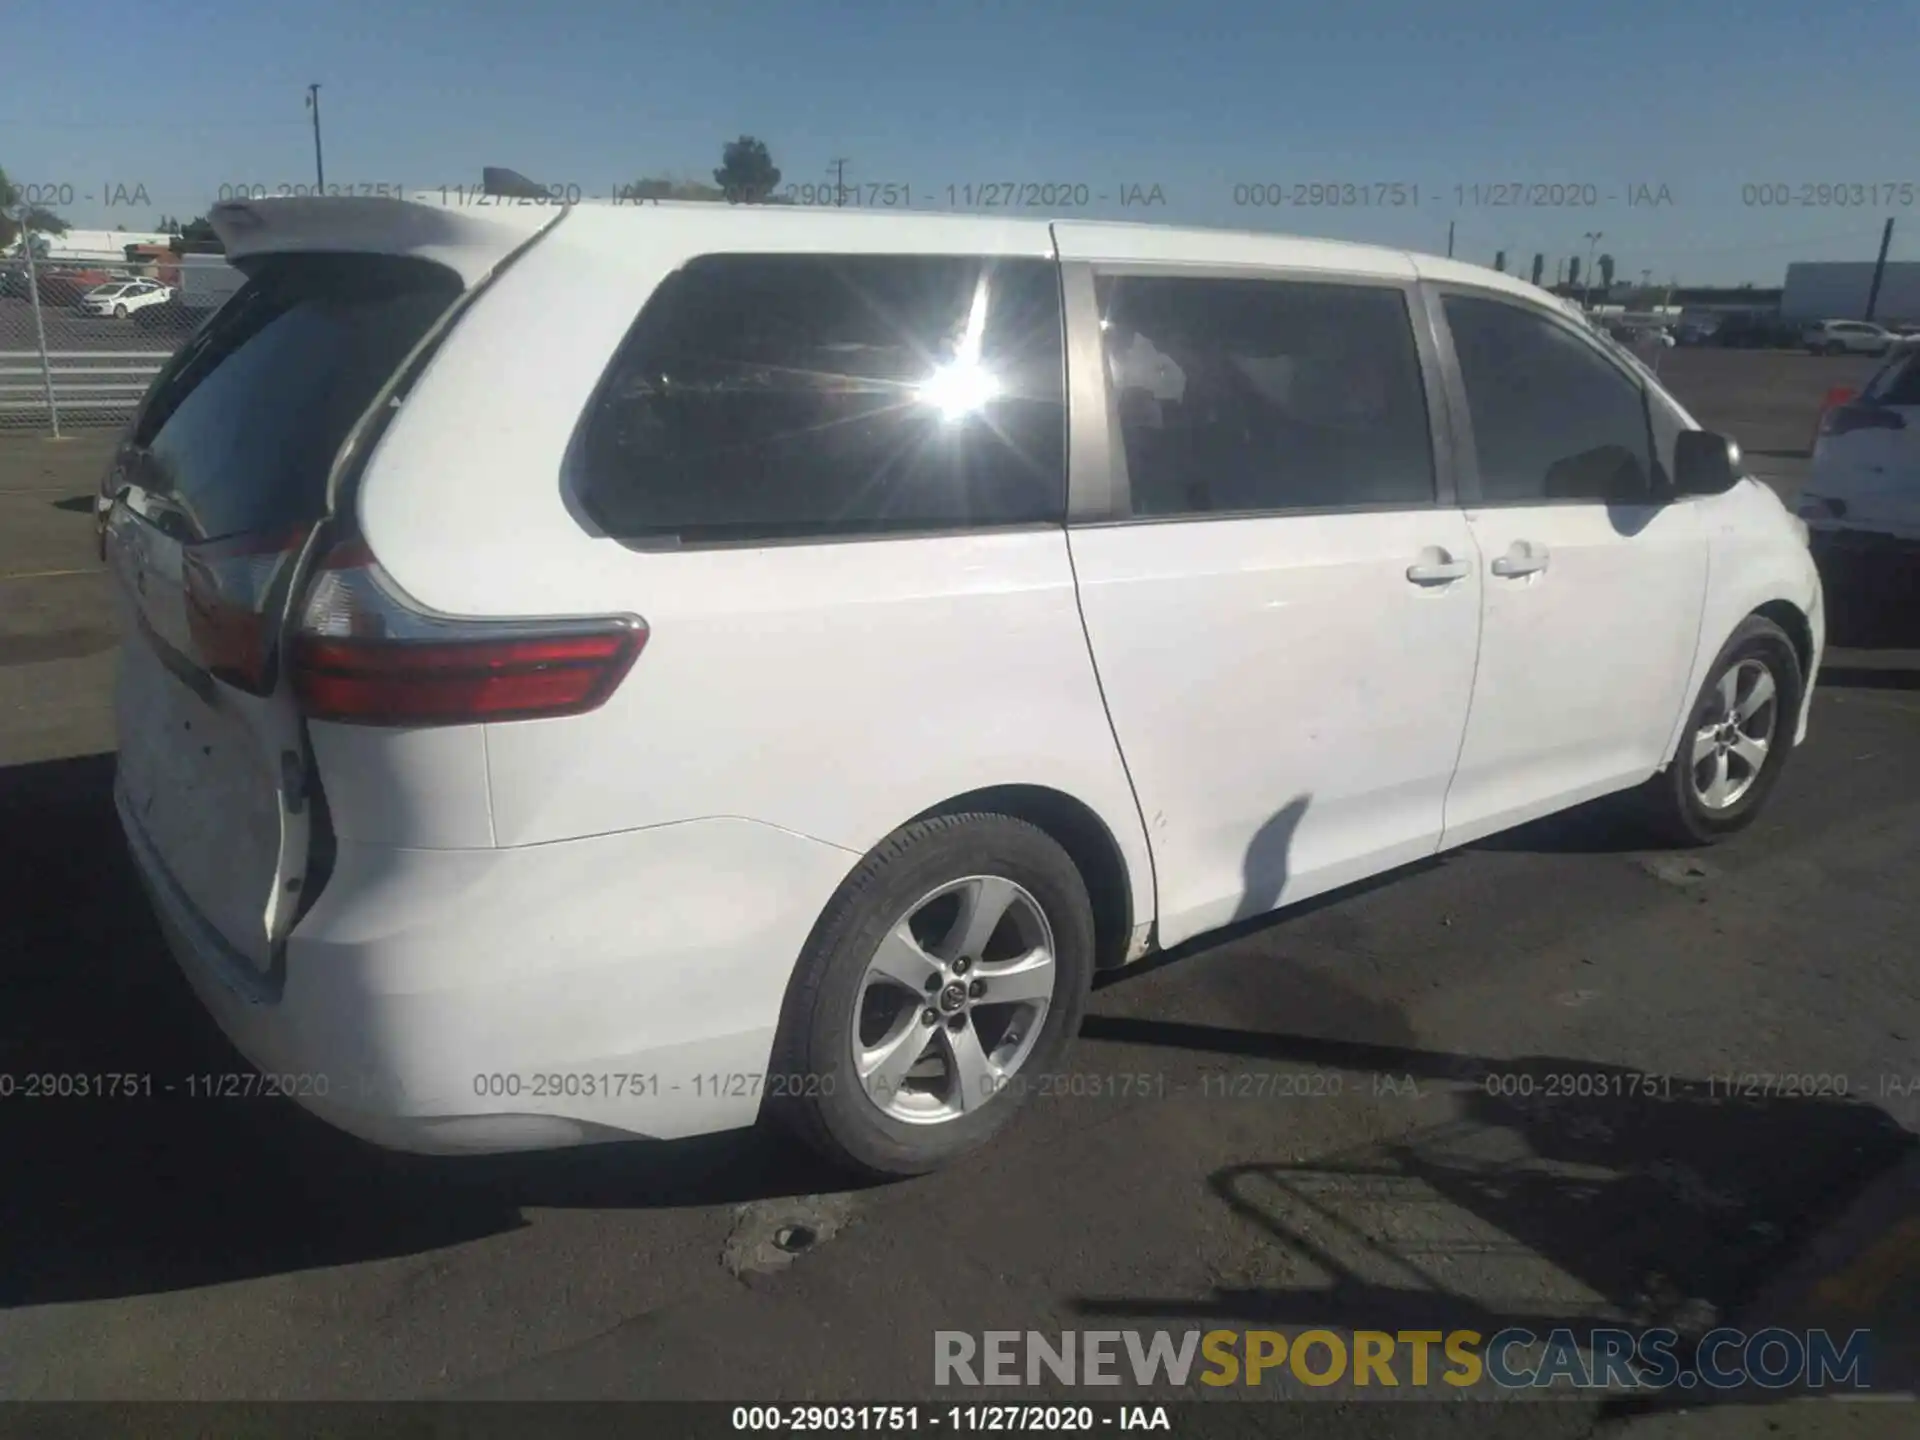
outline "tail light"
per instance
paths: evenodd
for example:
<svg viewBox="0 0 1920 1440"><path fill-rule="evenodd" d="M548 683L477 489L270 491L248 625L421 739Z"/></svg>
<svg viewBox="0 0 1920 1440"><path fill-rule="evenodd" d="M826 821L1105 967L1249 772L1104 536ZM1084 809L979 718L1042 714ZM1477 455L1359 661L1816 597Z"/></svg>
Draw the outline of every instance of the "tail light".
<svg viewBox="0 0 1920 1440"><path fill-rule="evenodd" d="M291 647L293 688L308 718L369 725L424 726L577 715L597 708L614 692L646 643L648 628L635 617L530 622L450 619L426 614L403 598L361 541L348 541L333 548L317 568Z"/></svg>
<svg viewBox="0 0 1920 1440"><path fill-rule="evenodd" d="M182 559L186 622L196 658L215 678L255 693L264 692L270 681L269 667L274 650L282 589L308 533L305 526L272 537L251 537L183 546Z"/></svg>

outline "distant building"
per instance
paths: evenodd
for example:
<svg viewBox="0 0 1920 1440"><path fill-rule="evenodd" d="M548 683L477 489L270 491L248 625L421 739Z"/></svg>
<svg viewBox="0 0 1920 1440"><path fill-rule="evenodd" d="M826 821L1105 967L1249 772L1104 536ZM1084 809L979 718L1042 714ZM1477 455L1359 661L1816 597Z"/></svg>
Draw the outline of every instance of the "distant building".
<svg viewBox="0 0 1920 1440"><path fill-rule="evenodd" d="M52 263L101 262L124 266L127 262L126 247L130 245L166 245L170 237L158 232L76 229L57 235L35 232L36 241L44 243L44 251L36 246L36 254L42 254ZM18 253L22 244L17 238L8 253Z"/></svg>
<svg viewBox="0 0 1920 1440"><path fill-rule="evenodd" d="M1789 265L1779 311L1783 320L1866 319L1866 306L1875 267L1872 261L1798 262ZM1881 323L1920 323L1920 261L1889 262L1886 266L1872 319Z"/></svg>
<svg viewBox="0 0 1920 1440"><path fill-rule="evenodd" d="M1783 292L1780 288L1693 286L1648 286L1619 282L1606 293L1596 286L1593 293L1593 304L1596 311L1606 304L1617 305L1628 311L1646 311L1671 308L1691 314L1719 314L1746 313L1771 315L1779 309ZM1553 286L1555 294L1578 301L1584 294L1582 286Z"/></svg>

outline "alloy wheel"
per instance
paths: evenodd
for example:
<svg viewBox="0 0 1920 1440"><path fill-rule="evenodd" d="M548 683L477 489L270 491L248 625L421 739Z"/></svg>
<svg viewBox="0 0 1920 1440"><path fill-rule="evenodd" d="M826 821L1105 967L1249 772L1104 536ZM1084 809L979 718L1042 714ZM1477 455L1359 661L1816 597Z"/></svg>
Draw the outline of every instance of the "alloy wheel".
<svg viewBox="0 0 1920 1440"><path fill-rule="evenodd" d="M1773 672L1763 660L1749 656L1727 670L1715 688L1713 700L1691 741L1691 781L1697 800L1710 811L1723 811L1739 803L1759 778L1776 737L1780 710L1778 688Z"/></svg>
<svg viewBox="0 0 1920 1440"><path fill-rule="evenodd" d="M892 1120L937 1125L980 1109L1020 1070L1038 1041L1054 997L1058 969L1053 931L1041 906L1027 890L1002 876L976 875L948 882L921 898L891 927L870 960L854 1001L853 1056L855 1071L869 1100Z"/></svg>

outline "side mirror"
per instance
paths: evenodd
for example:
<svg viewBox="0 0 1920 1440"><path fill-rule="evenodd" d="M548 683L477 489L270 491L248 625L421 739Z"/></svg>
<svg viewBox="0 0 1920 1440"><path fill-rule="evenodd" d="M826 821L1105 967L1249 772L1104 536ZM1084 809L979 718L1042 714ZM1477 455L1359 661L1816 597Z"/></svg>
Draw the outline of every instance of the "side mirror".
<svg viewBox="0 0 1920 1440"><path fill-rule="evenodd" d="M1708 496L1722 494L1733 488L1742 475L1740 451L1736 441L1708 430L1682 431L1677 438L1674 467L1673 489L1676 496Z"/></svg>

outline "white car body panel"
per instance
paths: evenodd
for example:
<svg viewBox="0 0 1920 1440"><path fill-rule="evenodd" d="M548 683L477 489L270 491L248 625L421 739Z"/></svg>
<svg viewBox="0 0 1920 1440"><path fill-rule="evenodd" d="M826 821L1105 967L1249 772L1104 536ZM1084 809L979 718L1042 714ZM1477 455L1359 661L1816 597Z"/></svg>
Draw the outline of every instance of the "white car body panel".
<svg viewBox="0 0 1920 1440"><path fill-rule="evenodd" d="M1646 779L1665 763L1673 718L1693 696L1683 689L1697 645L1708 567L1707 545L1693 504L1611 510L1604 505L1557 504L1470 509L1466 515L1479 551L1488 563L1526 549L1546 560L1546 568L1514 577L1486 576L1474 701L1446 810L1446 846L1458 845Z"/></svg>
<svg viewBox="0 0 1920 1440"><path fill-rule="evenodd" d="M1818 572L1793 518L1773 490L1757 480L1745 479L1724 495L1692 499L1709 548L1709 579L1700 626L1700 637L1686 691L1689 701L1699 693L1722 646L1743 621L1766 606L1784 604L1807 621L1812 659L1803 677L1805 688L1794 734L1795 745L1804 742L1818 672L1825 650L1825 607ZM1684 712L1674 719L1668 751L1677 748L1686 716Z"/></svg>
<svg viewBox="0 0 1920 1440"><path fill-rule="evenodd" d="M537 1148L602 1139L671 1138L752 1124L761 1101L780 1001L793 958L855 855L749 820L713 819L541 846L471 850L424 850L342 844L331 884L288 942L285 991L275 1004L255 1003L229 986L164 899L156 905L193 987L243 1055L268 1075L323 1077L294 1094L329 1122L375 1143L427 1153Z"/></svg>
<svg viewBox="0 0 1920 1440"><path fill-rule="evenodd" d="M1816 436L1810 470L1801 492L1800 516L1816 531L1849 532L1920 544L1920 404L1886 403L1890 394L1899 400L1912 397L1914 383L1896 378L1920 364L1920 359L1899 358L1891 361L1865 385L1860 399L1871 402L1884 417L1897 421L1898 428L1878 425ZM1825 502L1838 502L1843 512L1836 516ZM1897 394L1888 388L1898 382Z"/></svg>
<svg viewBox="0 0 1920 1440"><path fill-rule="evenodd" d="M1164 946L1434 853L1441 837L1443 807L1474 683L1481 570L1461 512L1450 507L1368 514L1263 517L1086 528L1071 539L1087 627L1117 735L1148 822L1159 883L1159 937ZM1474 563L1462 580L1430 588L1412 584L1405 573L1429 546Z"/></svg>
<svg viewBox="0 0 1920 1440"><path fill-rule="evenodd" d="M484 206L437 204L425 194L414 200L374 197L306 197L218 202L207 217L225 247L226 259L236 264L271 254L318 250L407 256L440 263L457 272L469 288L488 275L498 263L562 217L563 209L547 206L500 204Z"/></svg>
<svg viewBox="0 0 1920 1440"><path fill-rule="evenodd" d="M355 519L392 584L418 609L457 618L637 615L650 627L645 650L609 701L574 718L408 729L312 722L303 727L327 801L333 852L324 888L277 948L285 984L272 996L240 983L225 952L248 917L222 910L205 861L275 814L270 795L246 797L237 820L207 810L200 840L142 833L123 790L123 819L174 950L199 994L247 1058L271 1073L329 1076L329 1094L297 1097L325 1118L380 1144L426 1151L511 1149L723 1130L755 1120L789 974L823 910L864 853L909 818L981 789L1029 785L1068 796L1100 821L1127 875L1132 959L1154 926L1164 946L1650 774L1672 752L1680 716L1728 633L1760 604L1787 602L1821 635L1819 582L1785 512L1756 486L1669 507L1641 529L1655 578L1625 563L1629 540L1588 507L1470 512L1458 507L649 550L602 535L576 503L576 443L599 379L662 277L714 252L998 255L1440 280L1557 305L1526 282L1453 262L1340 243L1116 225L690 205L449 207L370 199L229 202L211 216L235 258L339 248L430 259L486 286L391 417L355 494ZM1515 538L1544 539L1559 564L1536 584L1493 580L1485 568ZM1405 572L1432 546L1472 563L1457 582L1416 587ZM122 744L165 746L126 713ZM537 1075L577 1077L536 1094Z"/></svg>

